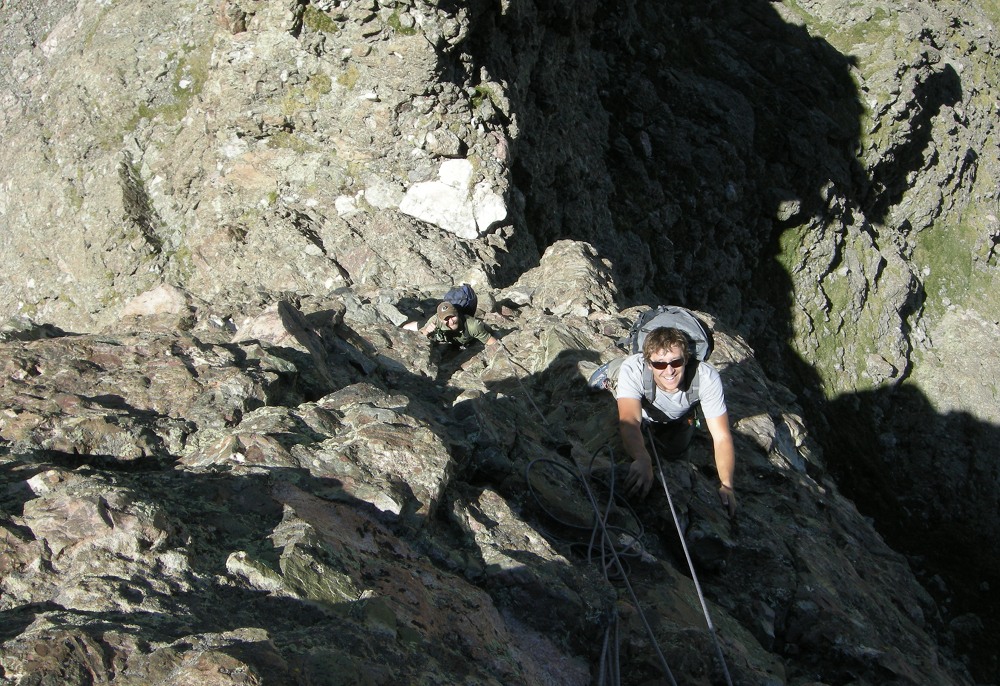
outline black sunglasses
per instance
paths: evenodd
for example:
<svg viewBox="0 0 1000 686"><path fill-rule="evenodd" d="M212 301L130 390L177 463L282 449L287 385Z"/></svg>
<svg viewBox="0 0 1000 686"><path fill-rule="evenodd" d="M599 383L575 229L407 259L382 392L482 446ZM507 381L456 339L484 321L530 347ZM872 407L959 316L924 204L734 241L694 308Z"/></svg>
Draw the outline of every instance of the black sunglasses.
<svg viewBox="0 0 1000 686"><path fill-rule="evenodd" d="M679 369L685 365L685 362L683 358L677 358L669 361L658 361L648 360L649 364L654 368L658 370L662 370L672 366L675 369Z"/></svg>

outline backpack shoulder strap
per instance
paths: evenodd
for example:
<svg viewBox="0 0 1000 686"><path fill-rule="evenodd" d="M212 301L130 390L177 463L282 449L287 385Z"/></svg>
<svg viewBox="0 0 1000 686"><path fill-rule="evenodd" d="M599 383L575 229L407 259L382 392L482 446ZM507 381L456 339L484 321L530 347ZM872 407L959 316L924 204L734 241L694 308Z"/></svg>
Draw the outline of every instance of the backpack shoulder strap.
<svg viewBox="0 0 1000 686"><path fill-rule="evenodd" d="M700 365L700 361L695 358L688 366L686 370L686 374L688 378L686 391L689 399L692 405L700 401L699 391L700 383L700 377L699 373Z"/></svg>
<svg viewBox="0 0 1000 686"><path fill-rule="evenodd" d="M656 390L656 386L653 380L652 370L643 357L642 364L642 388L643 396L647 403L652 404L655 398Z"/></svg>
<svg viewBox="0 0 1000 686"><path fill-rule="evenodd" d="M688 395L689 400L693 404L700 401L700 380L699 369L700 361L694 358L685 369L685 374L687 379L685 391ZM656 390L656 386L653 380L652 371L648 364L643 359L642 368L642 375L643 397L648 403L652 404L655 398Z"/></svg>

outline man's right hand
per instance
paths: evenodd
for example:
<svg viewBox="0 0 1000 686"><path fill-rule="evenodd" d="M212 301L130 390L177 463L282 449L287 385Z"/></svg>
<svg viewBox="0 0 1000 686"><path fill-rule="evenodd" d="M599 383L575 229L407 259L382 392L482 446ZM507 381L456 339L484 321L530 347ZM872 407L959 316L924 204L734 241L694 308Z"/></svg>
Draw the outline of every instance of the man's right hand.
<svg viewBox="0 0 1000 686"><path fill-rule="evenodd" d="M726 510L730 519L734 518L736 511L736 497L733 487L723 485L719 488L718 492L721 503Z"/></svg>
<svg viewBox="0 0 1000 686"><path fill-rule="evenodd" d="M640 499L645 497L648 493L653 483L653 473L651 461L649 460L636 459L631 464L625 482L626 495L630 497L634 495L638 495Z"/></svg>

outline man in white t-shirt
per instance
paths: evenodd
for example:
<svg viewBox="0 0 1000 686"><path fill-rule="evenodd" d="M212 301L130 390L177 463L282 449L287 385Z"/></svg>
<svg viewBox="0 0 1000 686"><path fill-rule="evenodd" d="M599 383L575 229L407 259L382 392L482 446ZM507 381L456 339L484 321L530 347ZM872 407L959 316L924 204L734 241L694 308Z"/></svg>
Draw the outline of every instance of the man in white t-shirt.
<svg viewBox="0 0 1000 686"><path fill-rule="evenodd" d="M643 421L664 425L666 457L672 459L684 454L693 434L695 406L699 403L713 441L716 466L720 481L719 498L731 517L735 513L736 499L733 487L735 452L721 380L716 369L704 361L690 361L686 336L682 331L672 328L658 328L649 333L644 340L642 351L625 359L618 374L616 394L619 416L619 427L625 450L633 460L625 484L627 494L643 497L649 492L654 479L651 456L645 444L642 432ZM644 368L651 371L653 400L649 402L644 391L643 376Z"/></svg>

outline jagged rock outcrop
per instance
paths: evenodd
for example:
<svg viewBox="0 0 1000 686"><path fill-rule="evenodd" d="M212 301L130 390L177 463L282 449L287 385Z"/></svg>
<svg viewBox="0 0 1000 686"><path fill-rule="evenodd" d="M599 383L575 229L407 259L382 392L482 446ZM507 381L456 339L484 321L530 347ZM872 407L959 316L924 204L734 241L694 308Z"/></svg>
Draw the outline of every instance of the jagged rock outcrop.
<svg viewBox="0 0 1000 686"><path fill-rule="evenodd" d="M611 521L643 546L626 564L635 599L586 552L589 505L574 472L606 474L617 448L612 397L586 391L584 372L611 355L631 316L611 307L616 289L607 264L586 244L560 242L517 284L491 295L509 314L485 314L511 354L479 348L443 359L419 334L399 328L371 304L393 299L389 291L297 306L278 301L233 334L212 325L213 313L196 309L190 331L48 336L0 343L7 368L0 384L4 534L0 557L5 624L2 679L9 683L376 683L591 684L607 626L620 623L623 684L663 678L641 615L679 683L716 683L722 675L663 494L633 504L620 500ZM936 607L908 568L832 483L790 392L768 379L743 341L717 321L715 363L724 375L740 458L741 516L731 524L717 502L709 443L699 440L691 462L664 463L673 501L734 683L838 683L849 674L857 683L973 683L938 646ZM585 525L579 531L565 525L566 516Z"/></svg>
<svg viewBox="0 0 1000 686"><path fill-rule="evenodd" d="M634 304L667 301L697 307L748 348L737 367L753 367L752 381L730 371L733 395L770 408L741 417L746 450L770 454L768 468L806 474L825 489L850 495L934 596L904 603L917 631L900 654L958 651L979 681L997 681L996 631L1000 609L988 593L1000 580L998 507L996 367L987 353L1000 319L997 288L996 8L973 0L744 2L484 0L224 0L207 4L6 0L0 36L0 307L12 318L1 333L10 402L3 430L12 464L44 462L69 471L81 460L117 475L123 462L211 471L242 459L298 474L326 467L345 494L376 506L393 528L439 517L474 540L478 520L525 516L499 487L530 450L516 426L558 453L576 441L593 451L609 432L605 403L570 408L585 351L606 359ZM449 285L473 283L492 322L531 364L508 366L503 357L442 363L398 325L425 315ZM242 645L271 657L252 680L301 668L307 682L353 653L324 653L311 667L295 666L272 632L205 621L180 667L184 647L157 654L179 683L202 669L243 670ZM145 644L126 631L119 653L72 632L44 664L86 654L78 673L124 676L109 655L144 654ZM748 661L750 671L836 634L791 630L770 599L758 607L775 615L774 655ZM392 460L411 437L432 463L420 478ZM474 574L471 580L504 610L528 600ZM489 671L499 681L549 678L531 659L511 658L524 673ZM449 502L452 485L491 485L499 493ZM524 639L542 655L587 655L588 647L551 647L541 638ZM890 669L889 649L872 648L847 659ZM535 425L507 406L531 400L551 423ZM830 516L798 523L819 539L835 529ZM15 512L30 467L10 471ZM800 507L828 507L811 487L794 498ZM330 402L359 422L326 426ZM346 450L364 467L325 464ZM312 480L300 490L321 499L327 484ZM789 679L804 679L806 658L794 659ZM19 524L8 540L36 540ZM491 560L513 557L483 541ZM942 680L966 678L948 662ZM896 620L873 604L883 629ZM442 406L460 434L442 429Z"/></svg>

